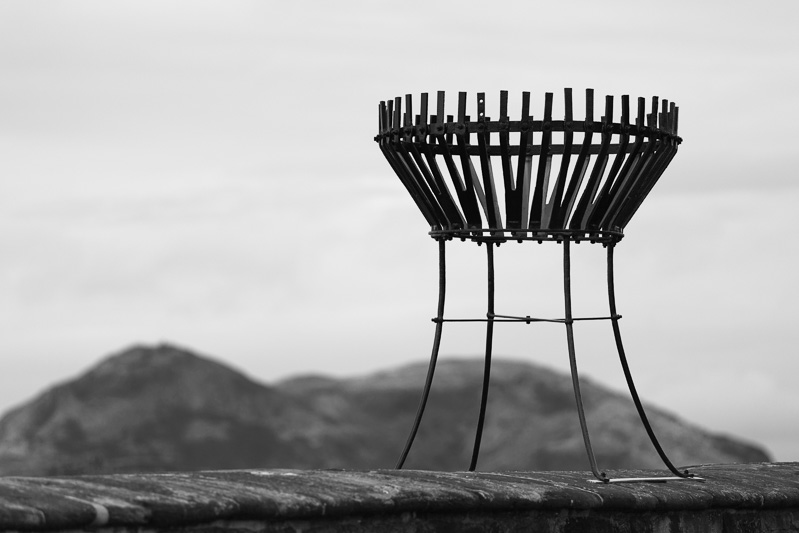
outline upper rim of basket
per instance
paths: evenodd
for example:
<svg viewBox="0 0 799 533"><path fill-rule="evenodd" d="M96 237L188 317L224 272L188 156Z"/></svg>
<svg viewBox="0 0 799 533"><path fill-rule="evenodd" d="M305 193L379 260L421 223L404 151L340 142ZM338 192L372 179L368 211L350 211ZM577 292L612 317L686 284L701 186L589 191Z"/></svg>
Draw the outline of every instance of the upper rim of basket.
<svg viewBox="0 0 799 533"><path fill-rule="evenodd" d="M523 90L521 110L514 117L508 112L509 92L502 90L499 95L499 119L493 120L486 116L486 92L474 93L476 119L467 114L468 92L458 92L457 114L449 114L446 109L446 91L436 91L435 102L430 102L429 93L421 93L418 98L419 112L413 113L413 96L409 94L380 102L378 132L374 139L378 142L386 137L401 141L410 141L411 137L425 135L445 135L487 132L492 133L513 132L589 132L657 136L679 144L683 139L678 135L679 109L674 102L654 96L650 98L651 106L646 106L646 98L637 97L635 117L631 113L629 95L621 95L618 118L614 120L615 96L606 95L603 115L594 117L594 89L585 89L585 118L574 118L572 88L565 88L563 98L564 107L563 116L553 116L554 92L545 92L543 111L537 117L530 113L530 92Z"/></svg>

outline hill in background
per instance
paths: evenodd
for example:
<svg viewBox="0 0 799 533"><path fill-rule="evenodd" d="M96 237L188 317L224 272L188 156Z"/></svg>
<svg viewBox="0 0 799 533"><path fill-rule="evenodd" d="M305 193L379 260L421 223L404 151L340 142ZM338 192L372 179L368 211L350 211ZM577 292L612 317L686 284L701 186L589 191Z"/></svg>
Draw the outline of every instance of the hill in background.
<svg viewBox="0 0 799 533"><path fill-rule="evenodd" d="M0 475L43 475L242 468L392 468L403 445L415 413L427 366L425 362L348 380L309 375L265 386L221 364L172 345L138 346L109 357L77 379L53 387L30 402L9 412L0 421ZM490 399L478 469L482 470L588 470L569 376L529 363L495 360L492 367ZM405 468L463 470L468 466L479 403L483 364L480 359L441 360L426 414ZM584 380L583 392L592 440L601 468L662 468L629 398ZM676 465L769 461L762 448L727 436L715 435L650 406L647 412L661 443Z"/></svg>

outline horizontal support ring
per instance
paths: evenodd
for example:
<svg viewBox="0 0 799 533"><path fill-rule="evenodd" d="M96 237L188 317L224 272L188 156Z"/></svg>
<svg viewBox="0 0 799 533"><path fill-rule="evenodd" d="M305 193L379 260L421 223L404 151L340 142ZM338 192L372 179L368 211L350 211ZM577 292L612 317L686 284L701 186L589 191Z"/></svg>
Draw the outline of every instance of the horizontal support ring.
<svg viewBox="0 0 799 533"><path fill-rule="evenodd" d="M527 241L536 241L540 243L547 241L554 241L559 243L566 239L573 241L578 244L583 241L606 244L619 242L624 236L623 231L609 231L605 230L589 231L582 230L534 229L510 228L504 227L502 228L473 228L451 229L433 229L429 232L430 236L437 240L443 239L448 240L453 239L470 240L476 242L501 243L514 240L518 242Z"/></svg>
<svg viewBox="0 0 799 533"><path fill-rule="evenodd" d="M559 323L563 324L581 321L618 320L622 318L622 315L618 315L593 317L574 317L570 320L563 318L540 318L528 316L521 316L490 314L485 318L453 318L451 319L435 317L430 320L435 323L452 322L522 322L528 324L538 322Z"/></svg>

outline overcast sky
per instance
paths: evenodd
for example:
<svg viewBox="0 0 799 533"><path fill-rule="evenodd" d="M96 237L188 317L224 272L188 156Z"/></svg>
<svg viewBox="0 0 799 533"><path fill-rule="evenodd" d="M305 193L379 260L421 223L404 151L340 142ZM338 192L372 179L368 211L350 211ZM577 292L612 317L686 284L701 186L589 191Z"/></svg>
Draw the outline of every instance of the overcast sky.
<svg viewBox="0 0 799 533"><path fill-rule="evenodd" d="M643 397L695 423L762 443L780 460L799 460L799 336L798 225L799 7L795 0L764 2L534 2L421 2L79 1L37 2L2 0L0 10L0 411L25 401L54 382L69 379L107 355L135 343L170 342L211 355L267 383L297 373L353 375L428 358L436 296L436 246L423 219L373 142L378 101L421 91L510 91L512 100L528 89L539 107L545 91L594 88L598 95L661 96L679 104L682 145L673 163L629 225L617 250L617 297L627 351ZM497 312L548 316L561 314L559 246L527 244L499 248ZM569 369L562 325L498 325L496 354ZM484 313L484 249L460 242L451 246L451 316ZM577 347L582 375L618 389L624 387L608 324L578 326ZM585 245L575 250L575 313L605 314L603 248ZM482 330L473 325L446 328L442 356L481 354Z"/></svg>

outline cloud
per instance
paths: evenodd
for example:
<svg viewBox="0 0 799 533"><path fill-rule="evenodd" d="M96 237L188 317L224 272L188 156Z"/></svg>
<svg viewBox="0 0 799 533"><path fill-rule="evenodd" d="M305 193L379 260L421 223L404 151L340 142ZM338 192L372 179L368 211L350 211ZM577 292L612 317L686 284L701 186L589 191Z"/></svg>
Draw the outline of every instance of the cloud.
<svg viewBox="0 0 799 533"><path fill-rule="evenodd" d="M694 406L674 393L687 378L698 381L724 367L727 377L695 389L726 400L741 392L729 384L758 368L760 389L788 399L796 341L790 325L799 297L795 279L798 251L789 233L796 224L795 115L799 76L791 66L799 48L789 1L769 5L672 2L667 9L623 2L565 4L446 2L409 2L388 7L369 2L320 3L204 2L53 2L48 4L8 1L0 5L0 127L2 190L0 197L0 315L7 327L0 343L8 369L0 405L9 404L131 342L172 340L227 359L265 380L301 371L360 373L428 355L436 286L436 249L423 220L373 143L379 100L424 91L511 91L513 103L524 89L539 103L545 91L591 87L603 94L666 97L680 105L681 151L630 225L617 253L619 302L633 363L650 397L690 418ZM507 247L498 256L504 278L502 302L515 312L560 314L558 247ZM483 311L484 249L452 243L450 310L457 315ZM565 368L561 329L502 328L498 353L536 359ZM602 249L579 249L574 269L585 313L604 309ZM759 435L753 416L738 422L721 400L696 414L724 430ZM622 387L611 346L581 360L587 374ZM445 337L445 354L478 354L482 330L452 327ZM580 346L607 341L607 330L588 328ZM763 417L779 428L788 411ZM795 459L782 444L780 459Z"/></svg>

